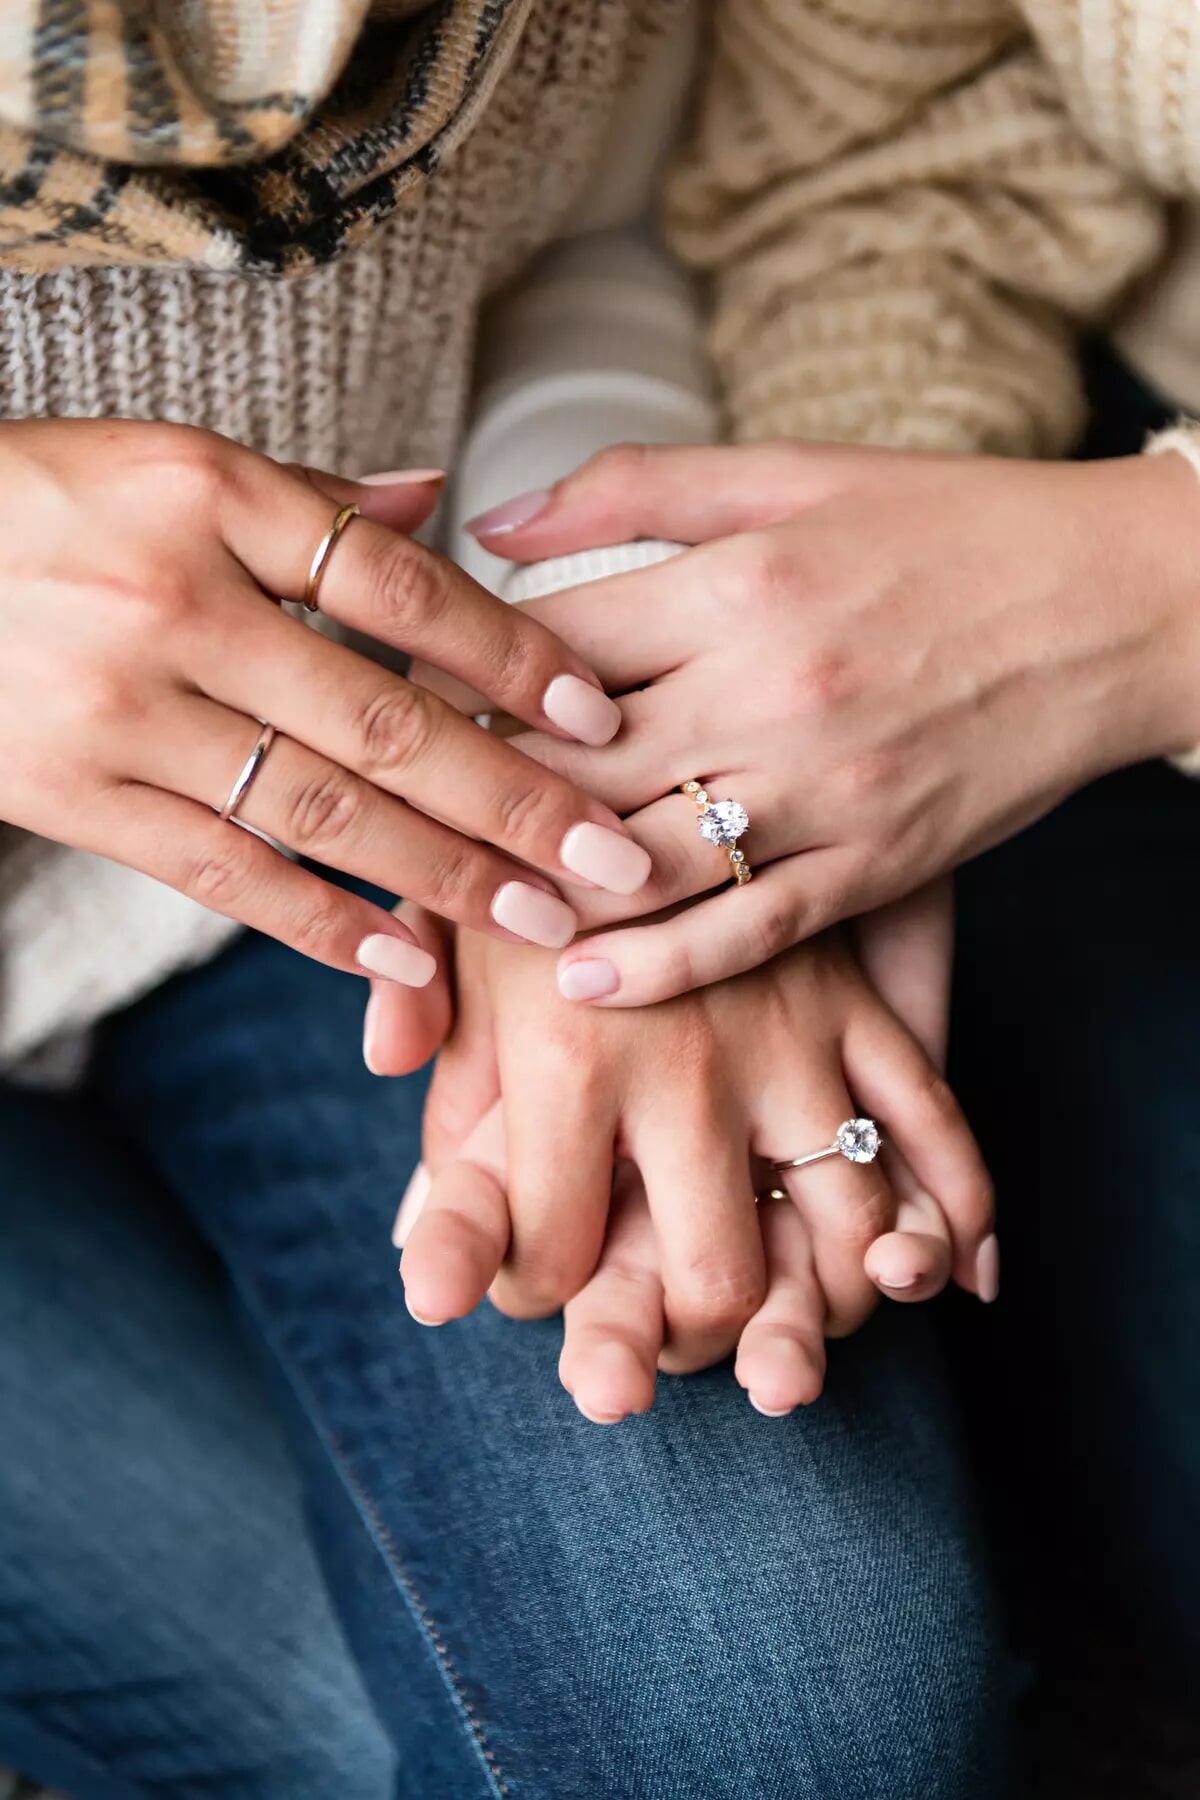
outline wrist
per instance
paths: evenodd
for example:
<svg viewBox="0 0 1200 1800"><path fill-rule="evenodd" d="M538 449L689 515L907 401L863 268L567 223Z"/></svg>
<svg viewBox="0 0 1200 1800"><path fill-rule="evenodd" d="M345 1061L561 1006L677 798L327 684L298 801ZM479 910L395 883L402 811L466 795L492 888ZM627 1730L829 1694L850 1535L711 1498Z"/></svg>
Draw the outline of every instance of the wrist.
<svg viewBox="0 0 1200 1800"><path fill-rule="evenodd" d="M1200 744L1200 471L1181 455L1165 452L1092 465L1086 471L1093 485L1089 561L1094 590L1094 616L1099 635L1118 651L1118 672L1102 742L1102 765L1097 771L1186 752Z"/></svg>

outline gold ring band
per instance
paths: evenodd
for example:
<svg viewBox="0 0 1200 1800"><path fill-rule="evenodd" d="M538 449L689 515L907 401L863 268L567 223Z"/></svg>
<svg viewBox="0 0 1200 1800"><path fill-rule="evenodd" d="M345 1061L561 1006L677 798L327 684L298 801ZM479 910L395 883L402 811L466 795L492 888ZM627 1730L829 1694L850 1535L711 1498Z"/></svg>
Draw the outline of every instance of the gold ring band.
<svg viewBox="0 0 1200 1800"><path fill-rule="evenodd" d="M236 811L259 770L276 736L276 727L263 721L259 737L241 769L232 787L228 798L223 807L219 809L219 817L223 822L235 819Z"/></svg>
<svg viewBox="0 0 1200 1800"><path fill-rule="evenodd" d="M737 846L737 841L749 828L749 815L741 804L735 800L712 801L704 786L696 780L683 783L680 791L697 805L697 823L701 836L725 853L729 861L731 873L739 887L747 884L752 878L752 871L743 852Z"/></svg>
<svg viewBox="0 0 1200 1800"><path fill-rule="evenodd" d="M311 562L302 600L303 607L311 613L319 610L318 591L331 555L341 534L352 519L361 515L358 505L350 504L338 509L331 525L319 544Z"/></svg>

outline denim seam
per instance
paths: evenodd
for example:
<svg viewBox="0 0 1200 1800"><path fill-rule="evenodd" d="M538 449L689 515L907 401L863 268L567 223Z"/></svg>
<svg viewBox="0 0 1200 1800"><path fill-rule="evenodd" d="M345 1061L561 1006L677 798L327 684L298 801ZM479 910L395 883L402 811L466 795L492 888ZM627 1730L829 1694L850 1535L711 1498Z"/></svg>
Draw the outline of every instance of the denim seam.
<svg viewBox="0 0 1200 1800"><path fill-rule="evenodd" d="M383 1561L426 1640L455 1706L459 1709L482 1762L486 1779L498 1800L510 1800L511 1793L476 1712L467 1696L444 1640L403 1561L393 1537L355 1475L343 1443L328 1424L307 1381L282 1352L263 1323L259 1308L251 1307L244 1285L235 1279L235 1283L298 1400L304 1414L326 1450L342 1484L352 1499Z"/></svg>

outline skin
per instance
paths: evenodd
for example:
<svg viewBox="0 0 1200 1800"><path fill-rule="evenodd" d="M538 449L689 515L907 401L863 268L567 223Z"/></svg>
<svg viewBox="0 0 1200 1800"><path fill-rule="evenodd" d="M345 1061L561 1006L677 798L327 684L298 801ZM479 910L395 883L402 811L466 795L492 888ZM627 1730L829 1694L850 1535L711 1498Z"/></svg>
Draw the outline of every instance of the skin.
<svg viewBox="0 0 1200 1800"><path fill-rule="evenodd" d="M884 1291L899 1299L924 1299L945 1284L953 1257L963 1284L974 1287L977 1254L991 1231L991 1191L972 1139L931 1058L869 984L842 934L830 933L752 975L649 1010L637 1018L572 1007L557 995L546 953L511 950L458 934L458 1017L435 1074L424 1126L430 1186L402 1211L403 1273L410 1310L425 1324L467 1313L486 1293L512 1317L537 1316L567 1305L561 1379L587 1417L607 1423L652 1403L656 1368L680 1374L738 1351L736 1374L758 1409L777 1415L818 1396L824 1375L824 1338L856 1329ZM920 991L917 1021L936 1055L944 1028L948 943L944 895L922 895L884 922L860 956L884 970L900 993ZM754 1204L758 1162L828 1140L833 1123L854 1113L851 1091L888 1119L893 1148L871 1168L833 1161L785 1177L789 1199ZM448 1020L449 996L376 991L366 1047L372 1068L394 1074L424 1059ZM428 943L433 922L411 913L414 929Z"/></svg>
<svg viewBox="0 0 1200 1800"><path fill-rule="evenodd" d="M426 902L450 918L505 936L490 912L496 891L515 880L553 891L564 835L581 820L624 832L608 808L483 732L440 700L286 616L273 597L302 595L311 559L339 504L353 499L369 517L353 520L332 550L319 596L326 616L390 644L407 646L486 690L516 717L553 732L542 706L549 683L566 674L595 686L586 664L531 617L509 610L408 536L436 504L438 480L371 487L279 465L204 431L139 423L57 421L0 425L0 508L7 559L0 601L0 817L27 830L128 863L336 968L358 969L357 948L372 934L409 937L388 912L337 889L215 815L259 733L258 719L270 719L280 731L240 810L239 819L302 853Z"/></svg>
<svg viewBox="0 0 1200 1800"><path fill-rule="evenodd" d="M579 751L526 734L520 746L581 782L621 813L652 856L656 873L632 904L590 897L582 921L600 932L572 945L563 962L604 960L616 977L611 993L586 1003L599 1009L646 1005L755 967L801 939L904 894L1021 828L1093 777L1200 743L1200 500L1193 471L1176 455L1085 465L1049 465L783 443L730 449L627 447L604 453L558 485L536 516L508 529L476 528L490 549L522 561L649 535L696 546L667 564L537 600L530 609L574 644L622 701L625 725L607 749ZM728 870L696 833L691 807L672 790L690 778L747 806L753 824L744 845L756 874L746 891L713 893ZM611 928L655 914L664 916L636 929Z"/></svg>

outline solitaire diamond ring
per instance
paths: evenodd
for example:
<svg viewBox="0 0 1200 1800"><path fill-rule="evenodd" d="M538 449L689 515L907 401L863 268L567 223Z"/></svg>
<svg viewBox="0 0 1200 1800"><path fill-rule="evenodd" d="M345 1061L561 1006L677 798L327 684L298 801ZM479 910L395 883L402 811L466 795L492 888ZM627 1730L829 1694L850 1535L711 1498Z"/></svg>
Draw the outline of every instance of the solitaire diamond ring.
<svg viewBox="0 0 1200 1800"><path fill-rule="evenodd" d="M858 1164L868 1164L874 1161L882 1146L881 1134L875 1122L865 1118L854 1118L846 1121L840 1126L832 1143L821 1149L796 1158L773 1162L771 1166L772 1174L800 1168L837 1156Z"/></svg>
<svg viewBox="0 0 1200 1800"><path fill-rule="evenodd" d="M750 820L746 809L736 800L712 801L700 782L690 781L684 783L681 790L698 807L697 824L700 834L705 840L726 852L732 874L740 887L752 879L752 872L742 851L735 846L749 828Z"/></svg>

